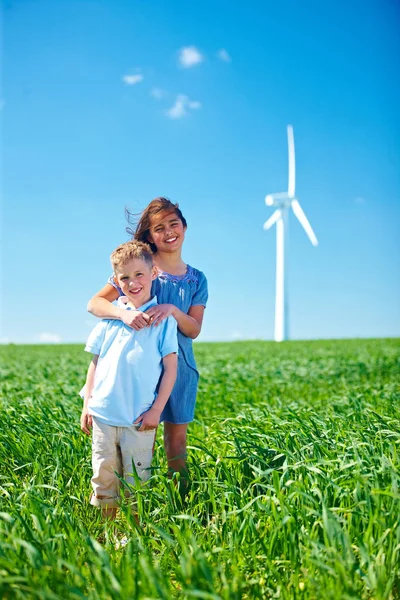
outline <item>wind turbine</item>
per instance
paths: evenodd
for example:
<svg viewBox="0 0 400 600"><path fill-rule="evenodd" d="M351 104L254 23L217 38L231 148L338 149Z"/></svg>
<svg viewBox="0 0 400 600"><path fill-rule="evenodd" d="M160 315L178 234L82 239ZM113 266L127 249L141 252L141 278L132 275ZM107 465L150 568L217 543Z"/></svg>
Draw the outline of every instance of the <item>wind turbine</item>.
<svg viewBox="0 0 400 600"><path fill-rule="evenodd" d="M290 125L287 126L288 144L288 191L279 193L269 194L265 197L266 205L276 207L275 211L264 224L264 231L276 224L276 286L275 309L275 328L274 337L275 341L282 341L288 339L288 298L287 283L285 271L285 265L288 243L288 220L290 206L314 247L318 245L318 241L306 216L298 201L295 197L295 153L293 127Z"/></svg>

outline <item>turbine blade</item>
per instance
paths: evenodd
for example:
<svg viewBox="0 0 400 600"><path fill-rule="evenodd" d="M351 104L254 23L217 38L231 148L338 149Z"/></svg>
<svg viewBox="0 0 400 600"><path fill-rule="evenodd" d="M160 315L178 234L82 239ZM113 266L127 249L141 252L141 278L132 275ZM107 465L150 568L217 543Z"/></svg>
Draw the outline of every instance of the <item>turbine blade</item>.
<svg viewBox="0 0 400 600"><path fill-rule="evenodd" d="M297 199L294 199L291 204L294 213L297 218L304 229L311 242L314 246L318 246L318 241L308 220L306 216Z"/></svg>
<svg viewBox="0 0 400 600"><path fill-rule="evenodd" d="M274 212L269 219L265 222L263 227L265 231L266 230L267 230L274 225L281 216L281 210L278 209L274 211Z"/></svg>
<svg viewBox="0 0 400 600"><path fill-rule="evenodd" d="M290 125L287 126L288 144L288 196L293 199L295 195L295 151L294 140L293 127Z"/></svg>

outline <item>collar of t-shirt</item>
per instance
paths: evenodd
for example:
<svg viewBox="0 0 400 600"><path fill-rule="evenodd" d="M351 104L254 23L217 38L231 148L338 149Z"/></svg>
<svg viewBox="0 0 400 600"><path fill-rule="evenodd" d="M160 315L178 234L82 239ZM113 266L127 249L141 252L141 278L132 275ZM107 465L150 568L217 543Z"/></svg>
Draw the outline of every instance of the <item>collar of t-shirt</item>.
<svg viewBox="0 0 400 600"><path fill-rule="evenodd" d="M127 305L129 301L128 297L124 296L120 296L117 301L117 305L119 308L123 308L127 310L135 310L144 312L146 310L152 306L156 305L157 303L157 297L155 296L150 299L150 300L139 307L135 308L132 307Z"/></svg>

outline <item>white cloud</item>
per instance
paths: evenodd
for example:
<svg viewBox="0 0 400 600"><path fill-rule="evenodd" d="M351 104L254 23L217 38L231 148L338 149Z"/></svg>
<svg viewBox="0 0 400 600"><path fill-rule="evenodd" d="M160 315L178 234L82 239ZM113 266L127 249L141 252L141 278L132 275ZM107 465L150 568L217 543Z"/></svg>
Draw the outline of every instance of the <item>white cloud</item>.
<svg viewBox="0 0 400 600"><path fill-rule="evenodd" d="M42 343L52 343L56 344L61 342L62 338L57 334L47 333L48 332L44 332L39 335L39 342Z"/></svg>
<svg viewBox="0 0 400 600"><path fill-rule="evenodd" d="M0 345L2 345L9 344L10 342L9 338L5 337L1 337L0 340Z"/></svg>
<svg viewBox="0 0 400 600"><path fill-rule="evenodd" d="M191 101L186 95L178 95L172 107L166 111L167 116L172 119L179 119L189 114L189 110L197 109L201 108L201 103L198 101Z"/></svg>
<svg viewBox="0 0 400 600"><path fill-rule="evenodd" d="M152 88L150 92L150 96L157 100L161 100L162 99L166 96L166 92L163 90L159 88Z"/></svg>
<svg viewBox="0 0 400 600"><path fill-rule="evenodd" d="M190 101L188 98L187 104L190 109L200 109L201 107L201 103L198 101Z"/></svg>
<svg viewBox="0 0 400 600"><path fill-rule="evenodd" d="M231 332L231 339L234 341L243 340L244 338L243 334L240 332L235 330Z"/></svg>
<svg viewBox="0 0 400 600"><path fill-rule="evenodd" d="M228 52L224 49L220 49L217 53L217 57L222 61L227 63L231 62L231 58Z"/></svg>
<svg viewBox="0 0 400 600"><path fill-rule="evenodd" d="M187 97L180 95L182 96L178 96L174 104L171 108L166 111L166 114L172 119L177 119L181 118L187 114L187 111L185 105L185 98Z"/></svg>
<svg viewBox="0 0 400 600"><path fill-rule="evenodd" d="M179 52L179 61L181 65L185 68L189 68L194 66L202 62L204 58L200 51L194 46L183 47Z"/></svg>
<svg viewBox="0 0 400 600"><path fill-rule="evenodd" d="M122 79L123 79L124 83L128 85L135 85L143 81L144 78L142 74L138 73L139 74L131 75L124 75Z"/></svg>
<svg viewBox="0 0 400 600"><path fill-rule="evenodd" d="M366 200L364 197L358 196L354 200L356 204L365 204Z"/></svg>

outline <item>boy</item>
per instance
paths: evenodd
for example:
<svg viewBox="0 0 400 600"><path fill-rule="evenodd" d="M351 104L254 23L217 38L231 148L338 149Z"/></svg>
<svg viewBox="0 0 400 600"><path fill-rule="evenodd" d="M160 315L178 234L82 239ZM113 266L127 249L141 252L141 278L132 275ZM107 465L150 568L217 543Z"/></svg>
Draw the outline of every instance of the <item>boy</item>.
<svg viewBox="0 0 400 600"><path fill-rule="evenodd" d="M169 317L156 327L150 324L146 328L136 331L118 320L101 320L90 334L85 350L94 355L88 369L80 428L88 435L93 428L92 453L93 476L92 480L93 492L90 503L102 507L103 516L115 519L119 498L119 480L115 472L124 477L127 483L134 484L134 470L143 482L149 478L156 429L159 423L160 416L174 386L177 370L177 323L173 317ZM157 304L156 298L151 298L151 285L157 275L150 248L146 243L131 241L121 245L112 253L111 258L115 281L125 295L119 299L121 309L143 311Z"/></svg>

